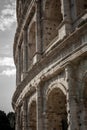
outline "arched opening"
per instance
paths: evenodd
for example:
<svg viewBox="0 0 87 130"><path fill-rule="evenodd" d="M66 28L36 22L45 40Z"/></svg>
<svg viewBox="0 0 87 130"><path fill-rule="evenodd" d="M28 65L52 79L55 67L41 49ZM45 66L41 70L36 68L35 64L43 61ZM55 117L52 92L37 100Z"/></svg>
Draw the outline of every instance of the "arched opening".
<svg viewBox="0 0 87 130"><path fill-rule="evenodd" d="M52 1L48 0L47 0L45 4L45 18L44 25L45 37L44 35L45 39L45 42L43 43L47 44L44 46L47 46L51 41L52 40L58 35L58 30L57 29L63 18L62 17L61 8L61 4L60 0L50 0Z"/></svg>
<svg viewBox="0 0 87 130"><path fill-rule="evenodd" d="M36 51L36 28L35 21L31 26L29 30L29 64L30 66L33 62L33 59L35 55Z"/></svg>
<svg viewBox="0 0 87 130"><path fill-rule="evenodd" d="M82 13L86 8L87 10L87 0L76 0L76 5L77 15L78 17L81 13L82 15Z"/></svg>
<svg viewBox="0 0 87 130"><path fill-rule="evenodd" d="M34 130L36 130L36 101L32 101L31 105L30 103L29 112L29 129Z"/></svg>
<svg viewBox="0 0 87 130"><path fill-rule="evenodd" d="M84 0L84 9L87 9L87 0Z"/></svg>
<svg viewBox="0 0 87 130"><path fill-rule="evenodd" d="M66 97L62 91L58 88L54 88L50 93L48 96L47 105L47 113L48 127L47 129L50 130L67 130L67 119L66 104Z"/></svg>

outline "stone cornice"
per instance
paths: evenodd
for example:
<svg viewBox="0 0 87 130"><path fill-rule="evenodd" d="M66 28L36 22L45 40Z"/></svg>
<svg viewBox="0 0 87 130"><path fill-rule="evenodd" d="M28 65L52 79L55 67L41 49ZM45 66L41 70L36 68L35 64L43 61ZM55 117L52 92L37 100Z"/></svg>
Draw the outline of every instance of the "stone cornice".
<svg viewBox="0 0 87 130"><path fill-rule="evenodd" d="M49 53L44 54L41 60L33 66L32 67L29 71L27 76L26 77L17 87L13 97L13 104L15 104L20 96L20 95L27 85L29 83L37 76L40 75L40 77L44 77L43 76L43 75L41 76L40 74L42 71L42 74L47 75L46 74L45 70L47 67L48 71L48 72L54 68L55 67L57 66L60 67L56 69L59 71L61 67L62 69L64 65L65 64L69 61L74 60L85 53L87 53L87 43L82 43L81 38L82 34L83 36L86 31L87 34L87 24L84 24L84 25L77 29L76 31L69 35L69 36L59 43L56 44L55 48L51 48L53 49L49 51ZM54 62L54 65L49 68L50 63L52 65ZM51 74L49 77L50 77L53 75Z"/></svg>
<svg viewBox="0 0 87 130"><path fill-rule="evenodd" d="M35 77L29 82L27 81L26 83L26 81L21 83L18 87L18 88L13 98L15 98L16 100L13 99L13 100L12 104L14 109L15 109L15 104L17 108L17 106L20 106L18 105L22 103L22 99L30 95L34 92L36 91L37 87L42 85L48 80L60 73L65 68L67 64L69 64L73 63L73 61L77 59L82 58L83 55L87 55L87 42L84 46L83 44L83 47L78 49L78 51L73 54L70 54L70 56L65 58L66 59L62 59L65 61L61 61L61 65L59 62L59 66L57 62L55 65L55 62L52 66L52 68L47 68L47 69L42 71ZM29 76L28 78L29 75L26 77L28 81Z"/></svg>
<svg viewBox="0 0 87 130"><path fill-rule="evenodd" d="M35 4L35 0L27 1L29 0L27 0L25 5L25 10L23 11L23 15L20 19L20 22L17 28L14 40L13 53L13 55L15 63L16 65L16 56L17 58L16 53L17 49L16 51L18 45L21 40L23 29L24 27L25 29L27 24L28 26L28 22L29 23L31 19L33 14L31 12L31 10L34 5L35 7L34 2ZM85 20L83 19L86 19L87 15L87 10L85 10L81 15L81 17L80 15L76 21L73 21L75 22L71 24L74 24L72 25L76 27L80 25L79 24L83 23L81 22ZM30 2L29 5L27 2ZM30 13L32 14L31 16ZM29 16L30 15L30 18Z"/></svg>

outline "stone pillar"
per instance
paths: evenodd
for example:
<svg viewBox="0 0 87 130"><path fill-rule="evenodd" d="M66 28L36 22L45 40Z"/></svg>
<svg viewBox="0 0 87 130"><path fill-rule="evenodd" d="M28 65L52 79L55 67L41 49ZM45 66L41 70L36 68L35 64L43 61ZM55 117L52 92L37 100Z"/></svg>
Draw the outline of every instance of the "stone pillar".
<svg viewBox="0 0 87 130"><path fill-rule="evenodd" d="M23 77L25 77L28 69L28 49L27 36L27 29L24 29L23 36Z"/></svg>
<svg viewBox="0 0 87 130"><path fill-rule="evenodd" d="M79 130L79 126L78 113L78 105L76 91L76 85L75 76L75 72L71 64L68 64L66 67L65 71L66 73L66 79L67 93L67 106L68 120L68 130Z"/></svg>
<svg viewBox="0 0 87 130"><path fill-rule="evenodd" d="M79 117L80 121L79 126L80 124L80 130L87 130L87 97L86 99L87 95L87 73L84 73L86 74L82 77L81 86L79 92Z"/></svg>
<svg viewBox="0 0 87 130"><path fill-rule="evenodd" d="M42 36L41 29L41 1L36 1L36 57L37 61L40 59L42 51L42 39L41 34Z"/></svg>
<svg viewBox="0 0 87 130"><path fill-rule="evenodd" d="M37 113L37 130L44 130L43 127L43 123L42 110L42 98L41 89L39 85L37 88L37 107L36 105L37 109L36 111Z"/></svg>
<svg viewBox="0 0 87 130"><path fill-rule="evenodd" d="M28 130L28 126L27 115L27 99L24 99L23 102L23 130Z"/></svg>
<svg viewBox="0 0 87 130"><path fill-rule="evenodd" d="M30 111L28 106L28 112L27 110L28 114L27 113L28 117L28 119L27 120L28 122L27 127L28 125L28 130L33 130L31 129L30 120Z"/></svg>
<svg viewBox="0 0 87 130"><path fill-rule="evenodd" d="M75 21L76 19L76 0L71 0L71 10L72 20Z"/></svg>
<svg viewBox="0 0 87 130"><path fill-rule="evenodd" d="M20 110L21 109L17 108L16 113L16 118L15 116L16 119L15 130L20 130L20 120L19 122L20 118Z"/></svg>
<svg viewBox="0 0 87 130"><path fill-rule="evenodd" d="M32 44L28 43L28 67L29 69L32 63L31 58L31 45ZM29 35L28 38L29 40Z"/></svg>
<svg viewBox="0 0 87 130"><path fill-rule="evenodd" d="M21 48L22 47L18 46L18 57L17 68L16 73L17 77L16 78L17 82L17 86L21 81Z"/></svg>
<svg viewBox="0 0 87 130"><path fill-rule="evenodd" d="M80 105L79 108L80 106L79 111L79 116L80 120L79 124L80 126L80 130L87 130L87 119L86 121L87 117L87 116L85 112L84 101L84 99L80 99L79 103L80 101Z"/></svg>
<svg viewBox="0 0 87 130"><path fill-rule="evenodd" d="M69 3L70 5L69 0L61 0L61 11L63 18L63 20L61 26L59 28L59 39L61 39L65 36L70 33L72 29L71 22L70 8L70 7Z"/></svg>
<svg viewBox="0 0 87 130"><path fill-rule="evenodd" d="M61 9L63 17L63 20L66 21L71 22L70 9L70 5L69 0L64 1L66 0L61 0Z"/></svg>
<svg viewBox="0 0 87 130"><path fill-rule="evenodd" d="M47 112L47 104L46 95L44 93L43 98L43 130L48 130L48 125Z"/></svg>

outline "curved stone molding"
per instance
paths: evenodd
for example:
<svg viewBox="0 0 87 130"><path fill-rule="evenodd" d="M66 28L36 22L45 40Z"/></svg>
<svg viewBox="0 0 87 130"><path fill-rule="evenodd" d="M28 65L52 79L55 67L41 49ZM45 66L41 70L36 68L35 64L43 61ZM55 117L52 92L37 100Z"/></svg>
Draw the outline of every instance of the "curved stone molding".
<svg viewBox="0 0 87 130"><path fill-rule="evenodd" d="M16 34L15 35L13 49L14 60L16 67L16 89L13 96L12 100L12 104L14 109L16 113L16 130L76 130L87 130L87 70L87 4L86 0L82 1L82 0L38 0L16 0L17 24Z"/></svg>

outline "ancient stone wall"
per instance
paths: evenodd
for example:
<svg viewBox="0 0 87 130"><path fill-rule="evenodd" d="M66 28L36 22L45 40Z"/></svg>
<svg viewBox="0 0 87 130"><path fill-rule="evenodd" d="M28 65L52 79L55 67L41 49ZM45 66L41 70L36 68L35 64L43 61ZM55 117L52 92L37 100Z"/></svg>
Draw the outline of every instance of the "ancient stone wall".
<svg viewBox="0 0 87 130"><path fill-rule="evenodd" d="M16 67L16 89L13 96L12 100L12 104L16 114L16 130L87 130L87 70L87 4L86 0L65 0L25 0L27 1L21 0L17 0L17 17L18 25L15 36L14 41L14 59Z"/></svg>

